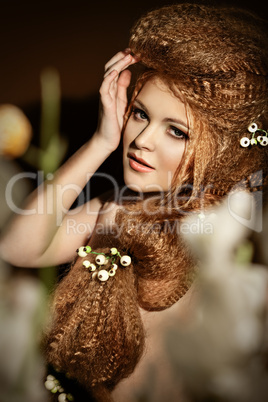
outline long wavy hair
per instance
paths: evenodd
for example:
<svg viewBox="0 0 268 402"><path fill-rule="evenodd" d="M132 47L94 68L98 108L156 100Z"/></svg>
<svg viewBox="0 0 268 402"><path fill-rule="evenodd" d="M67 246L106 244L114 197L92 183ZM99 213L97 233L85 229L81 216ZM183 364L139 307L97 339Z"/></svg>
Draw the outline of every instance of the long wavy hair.
<svg viewBox="0 0 268 402"><path fill-rule="evenodd" d="M191 122L192 133L182 162L174 178L171 191L159 200L154 196L148 202L150 213L146 213L141 202L131 203L117 213L114 224L120 226L120 238L111 234L97 236L94 245L97 252L108 252L111 246L131 256L132 262L129 267L117 270L116 274L105 283L93 278L83 264L84 259L92 259L93 255L77 258L55 291L51 323L46 333L44 342L46 360L58 370L66 373L85 388L98 401L110 401L110 392L122 378L129 376L135 368L144 350L145 336L139 308L154 311L168 308L183 296L193 280L196 262L177 230L185 214L197 211L219 202L225 195L238 186L253 191L266 188L267 180L267 164L268 148L257 144L244 149L240 144L240 138L250 135L247 130L250 123L256 123L260 129L268 129L267 76L268 64L266 25L264 21L247 11L192 4L181 4L164 7L148 13L137 22L131 31L130 48L140 58L145 70L138 81L133 96L133 100L146 82L156 76L163 80L173 93L183 100L192 117Z"/></svg>

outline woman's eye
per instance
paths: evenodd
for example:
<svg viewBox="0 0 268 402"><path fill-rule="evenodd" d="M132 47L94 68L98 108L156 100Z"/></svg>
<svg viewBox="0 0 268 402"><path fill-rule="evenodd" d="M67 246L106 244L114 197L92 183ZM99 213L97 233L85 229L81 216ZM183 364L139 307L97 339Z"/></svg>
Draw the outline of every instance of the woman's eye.
<svg viewBox="0 0 268 402"><path fill-rule="evenodd" d="M137 120L147 120L148 118L147 114L141 109L137 108L134 108L132 114L133 112L134 119Z"/></svg>
<svg viewBox="0 0 268 402"><path fill-rule="evenodd" d="M168 130L169 133L173 136L180 139L184 139L187 140L189 138L187 134L181 130L175 127L171 126Z"/></svg>

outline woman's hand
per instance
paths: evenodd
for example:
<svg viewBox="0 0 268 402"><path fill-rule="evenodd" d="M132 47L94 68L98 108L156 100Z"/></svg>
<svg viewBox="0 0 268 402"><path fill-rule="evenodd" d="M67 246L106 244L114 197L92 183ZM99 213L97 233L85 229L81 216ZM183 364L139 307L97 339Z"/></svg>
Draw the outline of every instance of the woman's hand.
<svg viewBox="0 0 268 402"><path fill-rule="evenodd" d="M131 77L131 72L127 68L138 61L135 57L130 54L130 50L129 49L118 53L105 65L105 72L103 81L100 90L100 100L99 123L95 136L103 141L103 146L113 152L119 145L125 112L127 107L127 89L130 83Z"/></svg>

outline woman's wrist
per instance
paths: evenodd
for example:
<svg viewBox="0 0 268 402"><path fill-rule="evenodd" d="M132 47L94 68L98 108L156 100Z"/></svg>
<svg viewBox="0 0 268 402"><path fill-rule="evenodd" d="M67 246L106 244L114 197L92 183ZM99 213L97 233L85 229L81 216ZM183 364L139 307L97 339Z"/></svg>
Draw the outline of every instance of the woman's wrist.
<svg viewBox="0 0 268 402"><path fill-rule="evenodd" d="M96 131L89 142L88 141L88 145L91 149L91 146L99 155L103 155L105 158L106 159L110 154L116 150L118 145L113 144L110 142L105 138L104 138Z"/></svg>

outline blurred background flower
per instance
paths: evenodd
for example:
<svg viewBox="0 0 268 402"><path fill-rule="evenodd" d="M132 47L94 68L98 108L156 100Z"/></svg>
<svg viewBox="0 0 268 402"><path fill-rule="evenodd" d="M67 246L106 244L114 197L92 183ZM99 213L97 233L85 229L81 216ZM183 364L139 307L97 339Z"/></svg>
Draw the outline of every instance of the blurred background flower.
<svg viewBox="0 0 268 402"><path fill-rule="evenodd" d="M1 323L0 330L0 396L1 402L44 402L48 400L48 395L44 388L43 381L45 373L45 366L39 348L39 343L42 330L46 316L46 293L45 288L41 281L32 277L23 275L6 275L3 277L2 265L1 267L0 288L0 319Z"/></svg>
<svg viewBox="0 0 268 402"><path fill-rule="evenodd" d="M32 135L32 130L31 123L21 109L13 105L5 104L0 106L0 155L2 155L11 158L16 158L20 156L25 152L29 145Z"/></svg>
<svg viewBox="0 0 268 402"><path fill-rule="evenodd" d="M14 267L4 261L0 260L0 398L1 402L44 402L48 400L49 394L44 386L44 381L46 366L41 354L40 343L43 329L46 322L47 315L48 295L55 283L56 277L56 267L51 267L33 270ZM39 144L35 145L30 142L32 137L32 127L26 115L18 108L12 105L6 105L0 106L0 185L1 189L0 196L1 207L0 214L0 234L4 229L12 215L10 200L6 195L6 190L11 180L15 177L20 177L12 187L12 203L20 208L26 197L37 184L30 183L22 168L21 161L26 162L35 172L41 171L43 177L57 169L65 154L67 147L67 142L59 135L60 105L60 88L59 79L56 69L43 70L41 77L41 87L42 93L40 129L38 133ZM17 247L14 243L14 253Z"/></svg>

